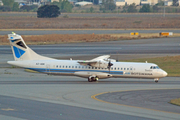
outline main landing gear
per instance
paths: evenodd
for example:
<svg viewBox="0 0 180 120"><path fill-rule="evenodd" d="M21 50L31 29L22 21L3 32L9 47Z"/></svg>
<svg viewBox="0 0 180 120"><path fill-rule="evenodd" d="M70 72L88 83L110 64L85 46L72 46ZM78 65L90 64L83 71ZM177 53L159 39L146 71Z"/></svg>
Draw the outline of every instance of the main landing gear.
<svg viewBox="0 0 180 120"><path fill-rule="evenodd" d="M88 80L88 82L92 82L97 81L100 79L97 77L89 77Z"/></svg>

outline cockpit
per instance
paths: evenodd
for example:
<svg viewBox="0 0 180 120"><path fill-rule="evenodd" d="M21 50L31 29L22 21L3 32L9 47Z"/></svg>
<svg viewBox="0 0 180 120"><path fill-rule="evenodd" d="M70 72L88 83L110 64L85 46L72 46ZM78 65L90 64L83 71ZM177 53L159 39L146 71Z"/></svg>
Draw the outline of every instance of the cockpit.
<svg viewBox="0 0 180 120"><path fill-rule="evenodd" d="M151 66L150 69L161 69L157 66Z"/></svg>

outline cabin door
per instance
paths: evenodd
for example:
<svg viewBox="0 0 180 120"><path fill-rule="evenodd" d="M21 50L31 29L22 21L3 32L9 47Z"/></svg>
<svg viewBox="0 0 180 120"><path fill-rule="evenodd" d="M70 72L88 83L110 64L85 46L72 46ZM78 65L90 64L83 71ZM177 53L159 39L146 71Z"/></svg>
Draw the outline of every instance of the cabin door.
<svg viewBox="0 0 180 120"><path fill-rule="evenodd" d="M46 73L50 73L50 64L46 64Z"/></svg>

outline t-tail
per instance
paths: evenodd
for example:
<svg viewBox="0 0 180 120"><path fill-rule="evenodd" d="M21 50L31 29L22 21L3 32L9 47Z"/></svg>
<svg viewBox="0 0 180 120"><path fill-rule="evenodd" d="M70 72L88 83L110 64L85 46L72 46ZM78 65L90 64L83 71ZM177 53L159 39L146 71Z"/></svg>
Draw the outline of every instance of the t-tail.
<svg viewBox="0 0 180 120"><path fill-rule="evenodd" d="M8 34L8 39L9 39L13 54L15 61L19 61L30 60L44 60L53 59L51 58L50 58L39 55L33 51L33 50L28 47L21 36L13 32L11 33L13 34Z"/></svg>

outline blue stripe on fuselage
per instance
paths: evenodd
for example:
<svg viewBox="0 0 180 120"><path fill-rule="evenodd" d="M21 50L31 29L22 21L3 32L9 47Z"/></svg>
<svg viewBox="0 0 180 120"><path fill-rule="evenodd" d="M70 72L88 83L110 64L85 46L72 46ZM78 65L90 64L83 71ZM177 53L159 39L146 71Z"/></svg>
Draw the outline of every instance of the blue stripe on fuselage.
<svg viewBox="0 0 180 120"><path fill-rule="evenodd" d="M84 70L80 69L82 70L76 69L53 69L39 68L26 68L28 69L40 72L44 72L57 73L67 73L82 72L98 72L109 73L109 71L99 70ZM123 75L123 71L110 71L110 75L111 74Z"/></svg>

